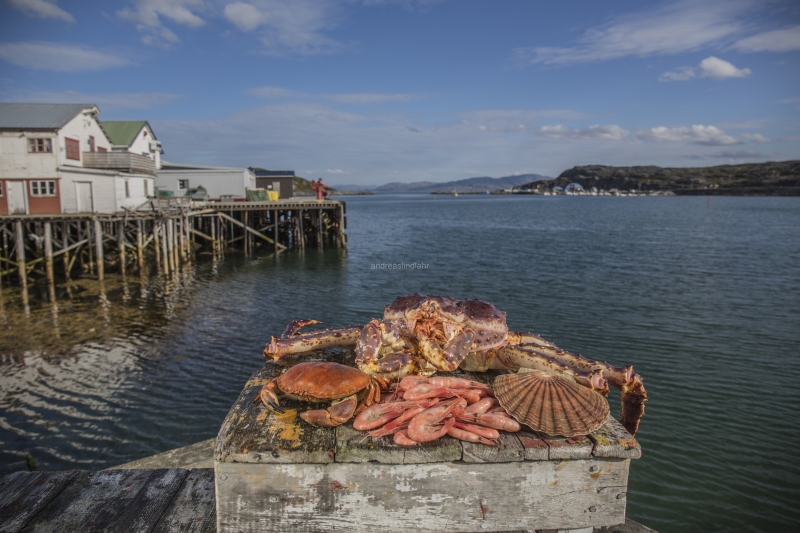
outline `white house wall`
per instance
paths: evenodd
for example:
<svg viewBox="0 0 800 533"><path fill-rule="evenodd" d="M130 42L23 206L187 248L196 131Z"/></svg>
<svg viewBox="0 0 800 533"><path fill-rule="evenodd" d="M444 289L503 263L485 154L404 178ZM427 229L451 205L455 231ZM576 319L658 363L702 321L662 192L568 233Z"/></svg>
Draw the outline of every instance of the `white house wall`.
<svg viewBox="0 0 800 533"><path fill-rule="evenodd" d="M217 199L224 195L230 195L240 198L245 198L245 188L255 188L255 177L248 169L241 169L193 170L164 170L158 171L156 183L160 190L173 191L175 196L183 196L186 192L178 189L178 180L188 180L188 188L203 186L207 191L209 198Z"/></svg>
<svg viewBox="0 0 800 533"><path fill-rule="evenodd" d="M134 209L145 203L148 199L145 193L145 182L150 182L149 191L154 191L154 178L138 175L132 175L129 177L124 175L120 175L115 179L116 197L118 201L117 211L121 211L123 208ZM125 182L128 181L130 197L126 197L125 192Z"/></svg>
<svg viewBox="0 0 800 533"><path fill-rule="evenodd" d="M145 125L139 132L130 146L128 150L133 153L145 155L152 157L154 157L150 148L150 141L155 140L151 130Z"/></svg>
<svg viewBox="0 0 800 533"><path fill-rule="evenodd" d="M102 147L111 152L111 143L96 119L89 114L85 113L81 113L77 115L62 128L58 132L58 146L57 150L58 164L66 166L82 166L82 153L90 151L89 137L94 136L96 149ZM68 138L78 140L80 144L81 160L66 159L66 144L65 139Z"/></svg>
<svg viewBox="0 0 800 533"><path fill-rule="evenodd" d="M0 177L8 179L51 178L57 177L57 166L58 140L56 134L51 132L42 133L26 132L1 132L0 137ZM27 138L49 138L53 147L53 153L28 153Z"/></svg>

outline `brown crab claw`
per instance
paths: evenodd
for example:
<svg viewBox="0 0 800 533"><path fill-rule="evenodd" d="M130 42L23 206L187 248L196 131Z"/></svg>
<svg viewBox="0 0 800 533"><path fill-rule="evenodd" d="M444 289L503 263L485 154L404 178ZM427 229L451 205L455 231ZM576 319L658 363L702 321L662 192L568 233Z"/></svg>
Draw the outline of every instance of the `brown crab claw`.
<svg viewBox="0 0 800 533"><path fill-rule="evenodd" d="M267 406L275 411L283 414L285 411L279 404L277 396L273 389L275 388L274 380L263 386L261 390L252 403L256 403L260 400Z"/></svg>

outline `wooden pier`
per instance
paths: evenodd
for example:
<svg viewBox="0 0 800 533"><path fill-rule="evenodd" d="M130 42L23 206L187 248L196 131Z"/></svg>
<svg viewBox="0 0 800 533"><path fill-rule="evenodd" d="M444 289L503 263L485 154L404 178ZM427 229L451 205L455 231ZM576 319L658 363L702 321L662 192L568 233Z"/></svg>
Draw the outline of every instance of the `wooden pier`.
<svg viewBox="0 0 800 533"><path fill-rule="evenodd" d="M20 215L0 216L0 284L18 281L23 289L38 277L46 279L53 297L55 276L71 277L77 271L103 279L107 268L111 268L122 274L138 269L153 268L168 274L191 260L196 251L205 250L217 255L236 250L249 254L261 249L277 254L289 249L346 247L346 205L340 201L295 199L272 202L238 202L197 204L169 199L162 203L152 201L149 210L120 213L112 215L93 214Z"/></svg>

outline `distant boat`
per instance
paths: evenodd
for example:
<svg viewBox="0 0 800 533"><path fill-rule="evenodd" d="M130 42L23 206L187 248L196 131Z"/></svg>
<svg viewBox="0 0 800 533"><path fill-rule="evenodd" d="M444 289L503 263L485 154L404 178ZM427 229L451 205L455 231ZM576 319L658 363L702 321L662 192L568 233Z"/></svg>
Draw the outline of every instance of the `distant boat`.
<svg viewBox="0 0 800 533"><path fill-rule="evenodd" d="M458 195L458 194L456 190L452 190L454 191L450 194L454 197L457 197Z"/></svg>

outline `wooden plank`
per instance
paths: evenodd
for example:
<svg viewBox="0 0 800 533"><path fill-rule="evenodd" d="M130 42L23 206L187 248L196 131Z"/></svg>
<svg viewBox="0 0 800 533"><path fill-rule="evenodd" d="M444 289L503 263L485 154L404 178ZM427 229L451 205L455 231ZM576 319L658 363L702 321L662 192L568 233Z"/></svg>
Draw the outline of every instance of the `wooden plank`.
<svg viewBox="0 0 800 533"><path fill-rule="evenodd" d="M90 532L109 531L149 532L156 524L189 473L182 469L160 469L147 471L131 470L119 470L82 473L28 524L27 529L41 533L72 531Z"/></svg>
<svg viewBox="0 0 800 533"><path fill-rule="evenodd" d="M215 439L210 439L204 441L133 461L108 468L107 470L132 469L138 469L140 470L162 468L183 468L187 470L201 468L214 468L213 459L215 443Z"/></svg>
<svg viewBox="0 0 800 533"><path fill-rule="evenodd" d="M592 455L592 451L593 443L586 436L577 436L569 438L558 436L552 436L541 434L544 440L548 445L548 460L552 461L563 460L583 459L588 458Z"/></svg>
<svg viewBox="0 0 800 533"><path fill-rule="evenodd" d="M179 531L183 533L216 533L215 477L214 470L210 468L192 469L154 529L152 533L171 533Z"/></svg>
<svg viewBox="0 0 800 533"><path fill-rule="evenodd" d="M624 523L612 526L607 526L596 528L594 533L657 533L656 531L630 519L626 519Z"/></svg>
<svg viewBox="0 0 800 533"><path fill-rule="evenodd" d="M80 473L76 471L50 472L21 472L11 473L0 480L0 532L5 533L16 532L20 530L61 492Z"/></svg>
<svg viewBox="0 0 800 533"><path fill-rule="evenodd" d="M460 442L463 450L462 460L467 463L500 463L522 461L525 459L525 450L515 434L504 432L500 432L499 447L493 447L482 444L469 442Z"/></svg>
<svg viewBox="0 0 800 533"><path fill-rule="evenodd" d="M610 415L609 416L605 425L589 435L594 444L593 455L597 457L611 457L633 459L639 459L641 456L641 448L639 444L622 425Z"/></svg>
<svg viewBox="0 0 800 533"><path fill-rule="evenodd" d="M246 231L251 233L270 243L274 244L280 251L285 250L286 246L283 245L274 240L251 228L243 224L237 220L224 213L220 212L218 215L241 227Z"/></svg>
<svg viewBox="0 0 800 533"><path fill-rule="evenodd" d="M523 456L526 461L545 461L549 459L549 447L543 437L543 436L524 427L521 431L516 434L523 449Z"/></svg>
<svg viewBox="0 0 800 533"><path fill-rule="evenodd" d="M316 405L294 401L281 401L286 413L277 413L266 407L261 402L253 403L263 384L280 374L282 367L269 361L251 377L220 428L215 451L215 464L222 462L267 463L327 463L333 461L335 450L335 433L333 429L311 426L298 417L298 412L317 407Z"/></svg>
<svg viewBox="0 0 800 533"><path fill-rule="evenodd" d="M372 462L394 464L403 464L405 455L405 448L394 443L391 436L376 438L365 437L366 432L355 430L351 423L336 427L335 432L336 437L335 456L335 461L345 463L361 463Z"/></svg>
<svg viewBox="0 0 800 533"><path fill-rule="evenodd" d="M296 532L329 532L334 530L370 533L382 530L397 532L446 532L551 529L612 525L624 522L625 504L624 494L630 460L590 458L586 460L553 462L543 461L485 464L450 463L403 465L338 463L324 464L260 464L218 463L216 468L217 522L218 533L267 531Z"/></svg>

